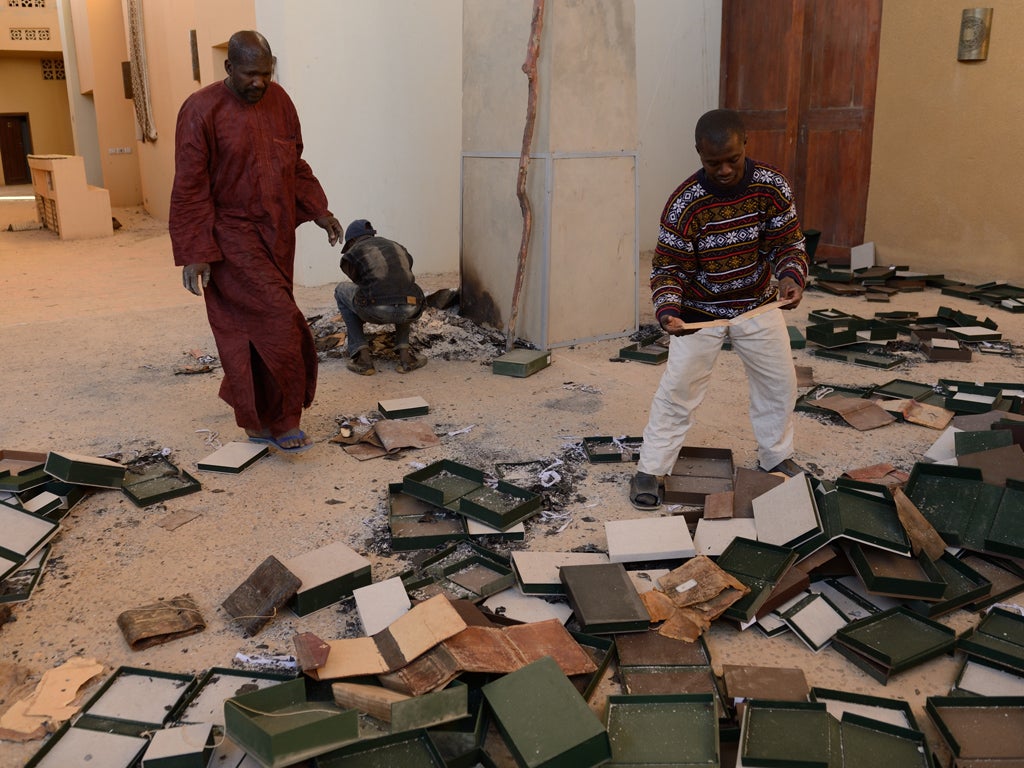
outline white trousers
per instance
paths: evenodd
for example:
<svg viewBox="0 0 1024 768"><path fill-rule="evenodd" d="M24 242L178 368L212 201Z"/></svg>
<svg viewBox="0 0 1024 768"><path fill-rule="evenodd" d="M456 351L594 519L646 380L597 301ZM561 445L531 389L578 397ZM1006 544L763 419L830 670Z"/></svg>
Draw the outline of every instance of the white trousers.
<svg viewBox="0 0 1024 768"><path fill-rule="evenodd" d="M761 467L769 470L793 455L793 411L797 395L797 385L787 326L781 310L774 310L727 327L708 328L689 335L671 337L666 368L652 402L648 424L644 431L637 471L655 475L670 474L686 435L694 420L694 412L703 400L711 379L713 366L727 336L745 368L749 386L749 412Z"/></svg>

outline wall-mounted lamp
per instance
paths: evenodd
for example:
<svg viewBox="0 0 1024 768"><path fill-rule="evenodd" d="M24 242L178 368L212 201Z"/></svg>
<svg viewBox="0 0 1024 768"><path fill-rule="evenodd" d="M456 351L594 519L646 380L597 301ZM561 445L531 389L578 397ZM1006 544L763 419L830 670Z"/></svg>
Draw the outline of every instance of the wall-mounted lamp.
<svg viewBox="0 0 1024 768"><path fill-rule="evenodd" d="M958 52L958 60L964 61L987 60L993 12L993 8L969 8L963 10L960 29Z"/></svg>

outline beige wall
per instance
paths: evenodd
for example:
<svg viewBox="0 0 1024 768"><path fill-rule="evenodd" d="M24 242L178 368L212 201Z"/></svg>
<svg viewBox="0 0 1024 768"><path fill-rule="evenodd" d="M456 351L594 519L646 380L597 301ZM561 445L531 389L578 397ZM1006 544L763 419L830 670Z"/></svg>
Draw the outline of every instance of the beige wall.
<svg viewBox="0 0 1024 768"><path fill-rule="evenodd" d="M133 101L125 99L120 64L128 60L127 29L122 0L68 0L71 10L70 21L74 29L76 79L90 109L79 110L89 124L76 128L77 152L99 167L99 180L90 175L90 181L109 189L113 207L143 204L153 216L166 220L173 174L173 144L175 120L181 103L193 90L223 77L223 54L216 51L236 29L256 26L252 0L146 0L142 3L152 111L158 139L143 143L136 122ZM193 79L189 30L198 29L201 83ZM111 153L111 148L130 147L129 154Z"/></svg>
<svg viewBox="0 0 1024 768"><path fill-rule="evenodd" d="M62 58L60 15L54 1L43 7L12 6L4 0L0 4L0 114L28 114L32 152L39 153L72 154L75 150L65 80L43 80L41 60ZM0 184L6 183L0 164Z"/></svg>
<svg viewBox="0 0 1024 768"><path fill-rule="evenodd" d="M66 85L64 80L43 80L41 58L59 58L59 54L28 55L22 54L15 56L0 54L0 114L28 114L33 154L74 154L74 144L69 112ZM2 168L0 168L0 183L2 183Z"/></svg>
<svg viewBox="0 0 1024 768"><path fill-rule="evenodd" d="M35 54L43 52L56 53L62 51L60 20L56 2L50 2L43 7L12 5L5 0L0 6L0 52L18 52Z"/></svg>
<svg viewBox="0 0 1024 768"><path fill-rule="evenodd" d="M907 264L914 270L940 273L972 283L1002 278L1019 285L1024 281L1024 220L1017 197L1010 190L1011 183L1024 175L1024 89L1020 86L1024 65L1024 4L1018 0L991 0L983 5L994 8L988 60L966 63L956 60L961 11L970 4L952 0L886 0L883 9L880 60L865 240L875 242L878 264Z"/></svg>
<svg viewBox="0 0 1024 768"><path fill-rule="evenodd" d="M670 193L700 165L693 144L693 127L702 113L718 106L720 61L722 0L636 0L637 112L639 164L639 247L641 252L655 249L660 215Z"/></svg>
<svg viewBox="0 0 1024 768"><path fill-rule="evenodd" d="M152 216L164 220L168 217L170 195L174 172L174 136L177 113L184 100L198 88L224 78L223 62L227 40L238 29L255 28L256 20L252 0L221 0L217 2L174 0L144 0L143 6L153 114L157 132L157 141L138 144L143 203ZM193 80L190 32L196 29L201 81Z"/></svg>
<svg viewBox="0 0 1024 768"><path fill-rule="evenodd" d="M88 179L109 191L111 206L118 207L137 205L142 202L133 105L124 95L121 65L128 57L121 3L108 0L77 0L71 15L76 54L68 60L74 61L76 72L73 82L77 82L82 92L89 95L91 102L88 118L96 123L77 133L76 151L87 158L87 165L98 164L101 179ZM110 151L127 147L128 153Z"/></svg>

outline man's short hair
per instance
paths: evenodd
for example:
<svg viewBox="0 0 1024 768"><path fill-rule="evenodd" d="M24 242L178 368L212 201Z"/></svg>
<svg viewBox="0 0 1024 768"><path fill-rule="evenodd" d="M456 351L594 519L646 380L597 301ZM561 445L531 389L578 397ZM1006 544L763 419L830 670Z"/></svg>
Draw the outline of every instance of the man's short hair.
<svg viewBox="0 0 1024 768"><path fill-rule="evenodd" d="M261 33L253 30L243 30L235 33L230 37L228 44L228 60L234 63L248 62L263 56L273 57L269 43Z"/></svg>
<svg viewBox="0 0 1024 768"><path fill-rule="evenodd" d="M738 112L726 109L715 109L707 112L698 119L695 130L695 143L699 148L704 141L709 147L723 147L734 135L742 139L746 139L746 130L742 118Z"/></svg>

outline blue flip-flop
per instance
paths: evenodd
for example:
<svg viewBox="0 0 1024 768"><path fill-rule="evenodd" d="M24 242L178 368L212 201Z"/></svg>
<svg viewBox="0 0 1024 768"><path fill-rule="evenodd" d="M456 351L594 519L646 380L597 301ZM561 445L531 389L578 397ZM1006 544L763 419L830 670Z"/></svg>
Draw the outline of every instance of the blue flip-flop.
<svg viewBox="0 0 1024 768"><path fill-rule="evenodd" d="M256 442L263 442L274 446L279 450L286 453L294 454L301 453L313 447L314 443L312 442L306 444L302 444L296 447L285 447L279 441L281 438L276 439L271 437L269 438L257 438ZM305 441L307 435L300 429L297 434L293 436L288 436L289 439L293 438Z"/></svg>

